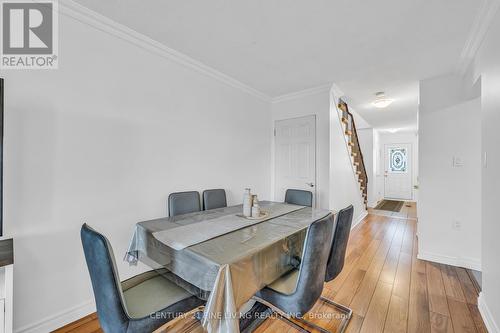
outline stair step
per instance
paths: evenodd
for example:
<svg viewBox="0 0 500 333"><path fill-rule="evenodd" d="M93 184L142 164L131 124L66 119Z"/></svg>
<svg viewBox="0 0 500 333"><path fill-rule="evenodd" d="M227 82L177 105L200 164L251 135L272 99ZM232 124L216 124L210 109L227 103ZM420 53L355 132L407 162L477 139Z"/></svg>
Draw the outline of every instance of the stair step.
<svg viewBox="0 0 500 333"><path fill-rule="evenodd" d="M351 156L353 159L353 164L356 168L355 171L360 187L361 192L365 206L368 209L367 201L366 184L367 179L366 178L367 175L363 173L364 169L362 166L362 162L363 162L359 156L361 155L361 150L357 138L354 134L355 125L354 124L354 120L348 110L347 104L340 98L338 107L341 112L342 110L341 121L345 126L341 128L348 137L348 142L347 142Z"/></svg>

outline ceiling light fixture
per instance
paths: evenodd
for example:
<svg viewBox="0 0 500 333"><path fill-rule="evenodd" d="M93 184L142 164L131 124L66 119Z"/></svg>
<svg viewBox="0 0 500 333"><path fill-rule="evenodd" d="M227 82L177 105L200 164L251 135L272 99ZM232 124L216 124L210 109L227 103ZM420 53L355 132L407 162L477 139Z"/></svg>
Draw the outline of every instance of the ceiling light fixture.
<svg viewBox="0 0 500 333"><path fill-rule="evenodd" d="M376 95L376 99L371 103L377 108L385 108L391 104L394 100L385 97L385 93L383 92L378 92L374 95Z"/></svg>

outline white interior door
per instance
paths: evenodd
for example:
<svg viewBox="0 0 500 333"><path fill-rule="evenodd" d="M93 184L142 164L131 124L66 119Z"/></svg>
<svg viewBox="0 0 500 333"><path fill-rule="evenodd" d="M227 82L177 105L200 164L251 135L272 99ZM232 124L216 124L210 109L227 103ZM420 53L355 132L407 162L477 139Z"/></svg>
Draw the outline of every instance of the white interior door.
<svg viewBox="0 0 500 333"><path fill-rule="evenodd" d="M391 199L412 200L412 162L411 158L412 154L411 149L412 149L411 144L392 144L388 145L385 145L385 169L384 198Z"/></svg>
<svg viewBox="0 0 500 333"><path fill-rule="evenodd" d="M276 121L275 126L275 200L280 201L284 201L286 189L301 189L313 192L313 202L316 202L316 116L311 116L289 119Z"/></svg>

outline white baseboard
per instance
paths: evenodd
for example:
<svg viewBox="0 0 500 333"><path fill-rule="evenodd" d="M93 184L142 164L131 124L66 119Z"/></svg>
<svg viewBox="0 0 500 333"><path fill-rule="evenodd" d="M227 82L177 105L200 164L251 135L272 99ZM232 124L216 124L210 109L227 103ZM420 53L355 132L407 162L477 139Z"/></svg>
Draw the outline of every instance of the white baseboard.
<svg viewBox="0 0 500 333"><path fill-rule="evenodd" d="M489 333L500 333L500 331L499 327L495 321L492 314L487 305L484 298L484 294L482 292L479 294L478 301L478 308L481 315L484 323Z"/></svg>
<svg viewBox="0 0 500 333"><path fill-rule="evenodd" d="M83 303L68 310L62 311L58 313L43 319L37 322L26 325L18 328L14 328L14 333L29 333L50 332L56 329L64 326L72 322L82 318L94 312L95 312L95 305L93 301L88 301Z"/></svg>
<svg viewBox="0 0 500 333"><path fill-rule="evenodd" d="M455 257L438 254L421 251L419 251L417 255L418 259L430 261L448 265L456 266L481 271L481 265L480 261L470 258L465 258Z"/></svg>
<svg viewBox="0 0 500 333"><path fill-rule="evenodd" d="M368 212L367 211L363 211L358 218L352 220L354 221L351 227L351 230L355 228L359 223L363 221L363 220L368 214Z"/></svg>

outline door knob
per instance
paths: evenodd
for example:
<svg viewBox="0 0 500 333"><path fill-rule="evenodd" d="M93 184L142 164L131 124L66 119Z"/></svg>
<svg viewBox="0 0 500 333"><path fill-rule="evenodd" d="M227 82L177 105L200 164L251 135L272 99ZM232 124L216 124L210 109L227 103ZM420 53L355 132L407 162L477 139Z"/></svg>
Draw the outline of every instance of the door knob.
<svg viewBox="0 0 500 333"><path fill-rule="evenodd" d="M314 187L314 183L310 182L305 183L310 187Z"/></svg>

